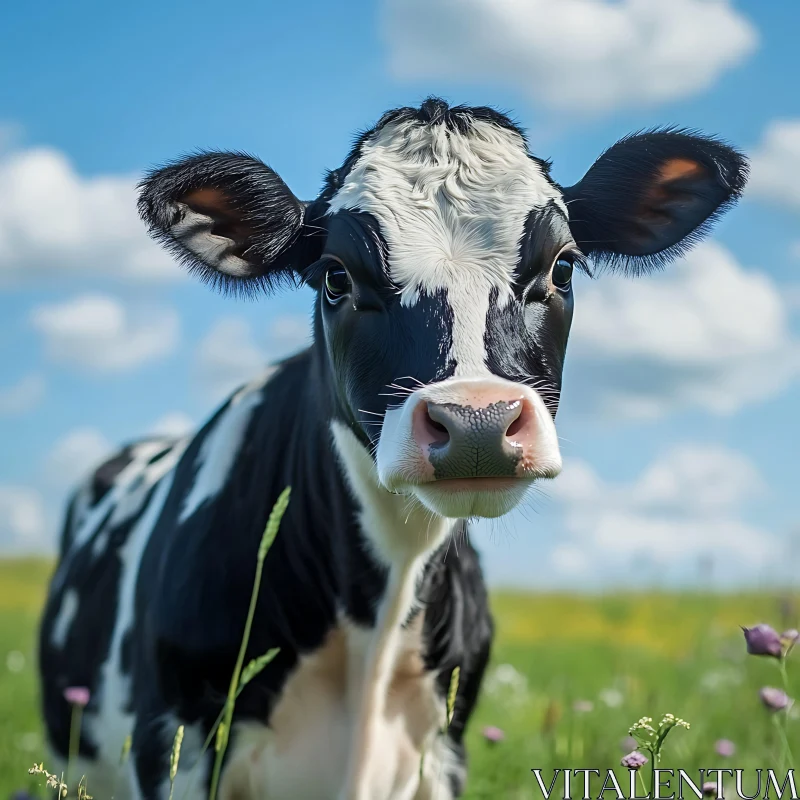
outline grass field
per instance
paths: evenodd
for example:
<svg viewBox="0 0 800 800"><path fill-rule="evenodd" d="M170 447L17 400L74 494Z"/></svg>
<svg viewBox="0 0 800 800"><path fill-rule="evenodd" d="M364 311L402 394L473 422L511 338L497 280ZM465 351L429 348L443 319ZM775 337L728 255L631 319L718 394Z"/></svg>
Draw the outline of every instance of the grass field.
<svg viewBox="0 0 800 800"><path fill-rule="evenodd" d="M771 716L760 704L757 690L764 685L781 685L774 660L746 656L740 626L766 620L778 628L799 627L800 596L670 594L666 593L590 596L498 594L492 600L499 631L489 678L469 734L471 765L468 798L541 798L530 769L619 767L621 743L630 725L644 715L658 719L668 711L691 722L691 730L674 730L667 742L662 766L694 770L714 767L759 768L778 767L778 734ZM37 707L34 652L35 631L49 566L39 561L0 561L0 800L6 800L13 790L37 786L27 775L28 766L44 757ZM800 697L800 648L788 661L792 695ZM787 730L796 755L800 752L800 717L791 715ZM737 747L736 756L726 759L714 753L715 740L731 739ZM490 725L503 729L506 739L495 745L483 740L482 729Z"/></svg>

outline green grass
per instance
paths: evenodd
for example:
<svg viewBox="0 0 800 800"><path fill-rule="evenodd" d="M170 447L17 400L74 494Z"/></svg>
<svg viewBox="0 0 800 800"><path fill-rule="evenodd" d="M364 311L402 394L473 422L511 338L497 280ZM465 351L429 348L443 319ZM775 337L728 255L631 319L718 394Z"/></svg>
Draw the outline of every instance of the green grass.
<svg viewBox="0 0 800 800"><path fill-rule="evenodd" d="M579 767L603 768L619 764L621 742L631 724L644 715L658 718L668 711L691 722L691 731L675 730L666 744L663 766L690 769L731 766L714 754L714 740L728 737L739 747L732 766L747 769L777 767L779 749L771 718L760 706L757 690L764 685L779 685L779 673L771 659L746 657L739 625L767 621L778 627L797 626L800 596L789 598L796 609L792 618L783 620L781 609L788 599L764 594L721 595L656 593L600 596L498 594L492 599L498 630L490 676L498 665L509 664L523 677L516 688L490 681L472 721L468 739L471 765L468 798L541 798L530 768ZM35 676L35 632L50 566L40 561L0 561L0 800L5 800L12 790L36 786L26 773L32 763L45 757L39 720ZM800 649L789 659L792 695L800 698ZM506 740L495 746L482 741L481 729L488 724L504 729ZM800 751L800 719L791 719L789 731L796 757ZM20 671L8 670L9 652L21 652L26 662ZM593 710L579 713L572 706L577 700L593 702ZM609 707L601 698L622 701Z"/></svg>

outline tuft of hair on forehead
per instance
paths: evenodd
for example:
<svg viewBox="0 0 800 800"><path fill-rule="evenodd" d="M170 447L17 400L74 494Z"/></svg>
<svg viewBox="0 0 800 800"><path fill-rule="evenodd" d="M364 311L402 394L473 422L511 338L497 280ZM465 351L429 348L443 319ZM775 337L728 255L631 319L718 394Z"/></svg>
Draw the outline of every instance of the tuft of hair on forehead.
<svg viewBox="0 0 800 800"><path fill-rule="evenodd" d="M328 214L363 212L375 218L386 244L388 276L397 288L402 305L413 306L423 297L445 293L453 316L453 344L450 355L459 375L484 375L486 315L492 302L502 308L512 300L526 222L532 211L540 214L553 205L566 219L567 211L560 189L551 181L546 164L530 156L524 135L507 117L487 108L448 107L445 102L430 98L420 109L403 108L387 113L372 131L361 137L342 169L328 178Z"/></svg>
<svg viewBox="0 0 800 800"><path fill-rule="evenodd" d="M359 134L341 167L326 173L323 190L319 199L328 200L341 188L352 168L359 158L366 143L377 136L385 128L391 125L398 129L403 128L443 126L447 130L465 136L475 133L481 123L487 123L509 132L520 138L520 146L537 165L545 177L550 180L551 162L529 154L527 137L521 126L506 113L488 106L469 106L463 105L451 106L441 98L430 96L418 108L409 106L393 109L384 113L375 125Z"/></svg>

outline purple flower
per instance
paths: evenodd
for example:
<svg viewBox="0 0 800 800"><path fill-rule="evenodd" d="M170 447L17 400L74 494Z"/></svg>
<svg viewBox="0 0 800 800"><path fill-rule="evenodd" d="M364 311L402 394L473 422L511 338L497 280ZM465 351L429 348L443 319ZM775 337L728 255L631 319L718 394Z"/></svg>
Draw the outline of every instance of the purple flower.
<svg viewBox="0 0 800 800"><path fill-rule="evenodd" d="M641 753L637 751L632 751L622 758L620 762L622 766L632 770L638 770L648 762L648 759Z"/></svg>
<svg viewBox="0 0 800 800"><path fill-rule="evenodd" d="M752 628L742 628L746 640L747 648L747 653L755 655L763 655L778 658L782 657L782 645L781 638L778 634L771 626L762 623L757 625Z"/></svg>
<svg viewBox="0 0 800 800"><path fill-rule="evenodd" d="M760 690L760 697L766 708L772 711L780 711L787 708L791 704L791 700L785 692L779 689L771 687L765 687Z"/></svg>
<svg viewBox="0 0 800 800"><path fill-rule="evenodd" d="M27 791L25 790L20 790L11 795L10 800L36 800L36 797Z"/></svg>
<svg viewBox="0 0 800 800"><path fill-rule="evenodd" d="M485 726L482 732L484 739L491 744L499 743L505 739L505 735L503 730L494 726Z"/></svg>
<svg viewBox="0 0 800 800"><path fill-rule="evenodd" d="M726 758L731 757L736 753L736 746L731 740L725 739L720 739L715 744L714 748L716 753L721 756Z"/></svg>
<svg viewBox="0 0 800 800"><path fill-rule="evenodd" d="M66 701L72 705L81 707L82 708L88 705L90 698L90 691L87 687L77 686L73 686L65 688L63 695Z"/></svg>
<svg viewBox="0 0 800 800"><path fill-rule="evenodd" d="M707 797L717 797L717 783L714 781L708 781L704 782L702 787L703 795Z"/></svg>

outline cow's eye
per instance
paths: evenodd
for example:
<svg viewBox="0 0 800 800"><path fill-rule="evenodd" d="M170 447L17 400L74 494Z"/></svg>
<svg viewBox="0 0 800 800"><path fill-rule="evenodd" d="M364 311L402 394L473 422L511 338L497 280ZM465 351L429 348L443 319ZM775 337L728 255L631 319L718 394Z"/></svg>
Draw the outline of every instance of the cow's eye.
<svg viewBox="0 0 800 800"><path fill-rule="evenodd" d="M568 255L562 255L556 261L553 267L552 274L552 281L554 286L562 292L568 292L570 289L573 270L573 259Z"/></svg>
<svg viewBox="0 0 800 800"><path fill-rule="evenodd" d="M352 288L352 284L349 276L347 272L341 265L337 263L328 268L325 277L325 293L328 300L331 304L336 304L348 294Z"/></svg>

